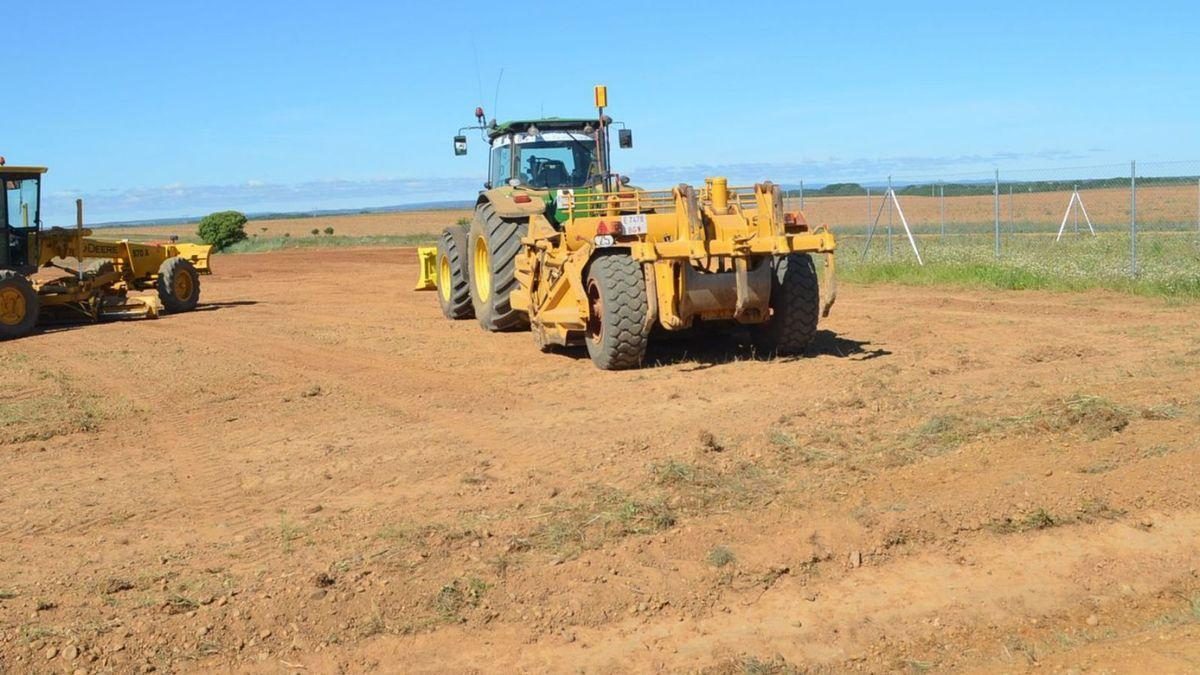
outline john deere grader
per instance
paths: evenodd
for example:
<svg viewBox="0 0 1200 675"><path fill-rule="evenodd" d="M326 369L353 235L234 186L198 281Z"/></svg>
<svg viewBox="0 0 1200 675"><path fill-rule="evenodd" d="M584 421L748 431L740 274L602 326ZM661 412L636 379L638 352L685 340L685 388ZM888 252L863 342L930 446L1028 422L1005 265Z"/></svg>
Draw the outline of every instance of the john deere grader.
<svg viewBox="0 0 1200 675"><path fill-rule="evenodd" d="M5 203L0 206L0 341L30 334L40 321L52 317L95 321L108 317L157 317L160 311L179 312L194 310L200 298L199 274L210 274L210 246L183 244L148 245L92 238L92 231L83 227L82 202L77 201L77 223L74 229L41 229L40 204L42 167L8 167L0 157L0 184L4 187ZM148 296L129 296L131 290L156 291Z"/></svg>
<svg viewBox="0 0 1200 675"><path fill-rule="evenodd" d="M730 186L725 178L711 177L699 189L686 184L664 190L641 190L610 168L610 130L617 125L619 147L632 147L632 133L606 115L607 91L599 85L595 90L597 119L546 119L486 123L482 110L476 109L477 126L463 128L455 138L455 153L466 154L466 131L481 130L490 146L489 179L477 200L472 224L445 228L425 267L447 318L474 318L489 332L529 328L543 351L554 345L585 345L596 367L613 370L639 367L653 332L682 332L698 324L744 324L761 353L801 354L815 336L819 315L827 316L835 298L834 258L835 238L826 228L810 228L802 212L785 212L781 187L769 182L742 187ZM812 254L825 254L826 296L823 302Z"/></svg>

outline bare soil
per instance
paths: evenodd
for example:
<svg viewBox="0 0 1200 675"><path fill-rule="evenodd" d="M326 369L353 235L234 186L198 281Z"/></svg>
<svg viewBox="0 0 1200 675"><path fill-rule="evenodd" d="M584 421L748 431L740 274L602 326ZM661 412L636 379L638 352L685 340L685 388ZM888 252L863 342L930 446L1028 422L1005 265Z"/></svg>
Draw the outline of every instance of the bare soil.
<svg viewBox="0 0 1200 675"><path fill-rule="evenodd" d="M597 372L581 351L540 354L527 333L485 335L475 323L443 320L432 294L409 291L417 273L411 250L296 250L218 258L196 313L133 322L55 327L0 348L0 671L122 673L139 670L249 672L557 672L1022 671L1027 669L1180 672L1200 670L1200 320L1194 308L1107 294L993 293L849 284L807 358L761 361L735 338L659 343L643 371Z"/></svg>

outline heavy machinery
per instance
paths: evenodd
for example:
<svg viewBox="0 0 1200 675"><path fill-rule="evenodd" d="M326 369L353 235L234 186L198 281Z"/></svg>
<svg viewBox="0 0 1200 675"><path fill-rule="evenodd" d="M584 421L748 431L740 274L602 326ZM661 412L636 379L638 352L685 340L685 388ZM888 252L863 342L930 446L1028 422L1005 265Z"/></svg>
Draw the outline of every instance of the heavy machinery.
<svg viewBox="0 0 1200 675"><path fill-rule="evenodd" d="M0 209L0 339L17 338L31 333L41 320L55 316L95 321L105 318L141 316L156 318L160 311L183 312L196 308L200 293L200 274L210 274L211 246L188 244L136 244L126 240L112 241L93 238L91 230L83 227L82 202L76 201L77 221L75 229L41 228L41 180L46 168L6 166L0 157L0 183L4 188L5 202ZM131 290L156 291L156 295L142 296L128 295Z"/></svg>
<svg viewBox="0 0 1200 675"><path fill-rule="evenodd" d="M819 315L827 315L837 294L834 273L835 238L827 228L811 228L801 212L785 212L781 187L769 182L733 188L724 177L708 178L700 189L685 184L667 190L642 190L610 168L610 129L617 125L619 147L632 147L632 132L606 115L607 89L599 85L594 92L599 115L593 119L543 119L486 124L482 109L476 109L477 126L463 127L453 141L456 155L466 154L467 130L481 130L490 146L489 179L476 201L474 220L469 227L453 226L442 231L436 252L436 284L443 313L450 319L476 318L484 330L495 331L529 328L543 351L555 345L585 345L596 367L613 370L639 367L653 331L683 332L699 323L747 326L758 349L770 354L800 354L815 337ZM822 303L816 268L810 253L824 254L827 296Z"/></svg>

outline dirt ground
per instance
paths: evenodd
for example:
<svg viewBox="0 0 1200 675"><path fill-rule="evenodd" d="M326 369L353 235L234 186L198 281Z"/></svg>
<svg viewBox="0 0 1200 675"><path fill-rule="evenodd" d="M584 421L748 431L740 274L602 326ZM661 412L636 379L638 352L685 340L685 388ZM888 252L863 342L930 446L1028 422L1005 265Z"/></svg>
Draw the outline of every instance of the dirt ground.
<svg viewBox="0 0 1200 675"><path fill-rule="evenodd" d="M200 312L157 320L55 328L0 347L0 671L13 672L636 672L946 671L1195 672L1200 666L1200 322L1195 307L1101 293L1074 295L846 285L808 358L759 361L736 339L657 344L643 371L598 372L580 351L540 355L528 333L487 335L473 322L444 321L432 294L411 292L417 269L410 250L309 250L216 258Z"/></svg>

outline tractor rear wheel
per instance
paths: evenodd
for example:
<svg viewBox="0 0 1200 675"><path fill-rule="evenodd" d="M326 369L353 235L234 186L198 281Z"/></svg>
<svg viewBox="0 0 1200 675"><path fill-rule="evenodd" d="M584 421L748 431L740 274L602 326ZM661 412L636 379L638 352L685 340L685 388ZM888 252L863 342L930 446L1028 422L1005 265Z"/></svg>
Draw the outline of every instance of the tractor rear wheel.
<svg viewBox="0 0 1200 675"><path fill-rule="evenodd" d="M471 318L474 314L469 283L467 256L468 246L468 234L465 227L456 225L444 229L437 243L437 286L439 302L443 313L447 318L457 320Z"/></svg>
<svg viewBox="0 0 1200 675"><path fill-rule="evenodd" d="M620 254L597 257L589 267L586 286L589 305L586 345L590 356L597 367L604 370L619 370L635 368L641 365L647 348L649 329L646 321L648 306L645 279L640 265L629 256Z"/></svg>
<svg viewBox="0 0 1200 675"><path fill-rule="evenodd" d="M168 313L177 313L191 311L197 306L200 294L200 285L199 274L190 261L176 256L163 262L159 269L157 284L158 295Z"/></svg>
<svg viewBox="0 0 1200 675"><path fill-rule="evenodd" d="M509 296L516 288L516 259L521 247L520 239L526 234L528 226L526 222L501 218L489 202L477 207L468 238L468 262L470 294L475 316L484 329L492 332L522 329L528 326L528 316L523 312L513 309Z"/></svg>
<svg viewBox="0 0 1200 675"><path fill-rule="evenodd" d="M820 295L818 278L813 261L808 254L794 253L774 261L770 306L773 314L767 323L750 327L756 348L768 355L798 355L803 353L815 337L819 316Z"/></svg>
<svg viewBox="0 0 1200 675"><path fill-rule="evenodd" d="M40 301L31 283L26 277L11 270L1 270L0 275L0 340L12 339L22 337L32 332L37 323L40 311Z"/></svg>

